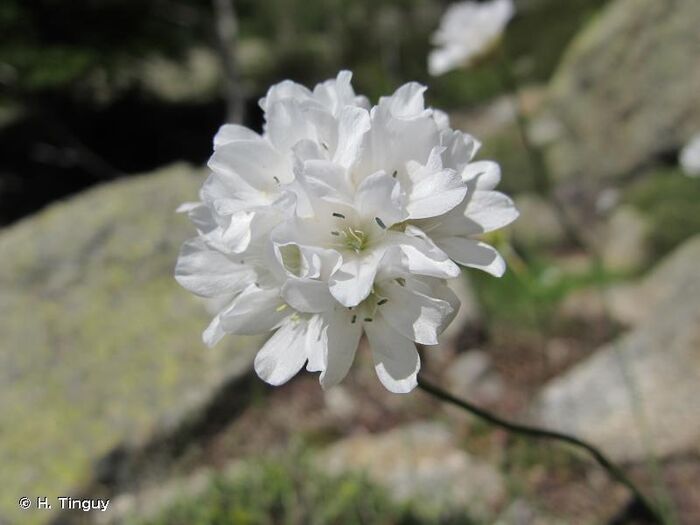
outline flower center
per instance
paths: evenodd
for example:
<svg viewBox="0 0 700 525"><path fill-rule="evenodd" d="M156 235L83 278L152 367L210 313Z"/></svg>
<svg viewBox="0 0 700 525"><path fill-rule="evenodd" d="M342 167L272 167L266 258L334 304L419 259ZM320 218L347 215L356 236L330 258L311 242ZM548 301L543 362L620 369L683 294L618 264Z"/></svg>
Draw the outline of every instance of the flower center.
<svg viewBox="0 0 700 525"><path fill-rule="evenodd" d="M369 237L364 231L348 226L341 230L331 232L334 236L339 237L342 244L346 248L356 252L359 252L365 249L368 245Z"/></svg>

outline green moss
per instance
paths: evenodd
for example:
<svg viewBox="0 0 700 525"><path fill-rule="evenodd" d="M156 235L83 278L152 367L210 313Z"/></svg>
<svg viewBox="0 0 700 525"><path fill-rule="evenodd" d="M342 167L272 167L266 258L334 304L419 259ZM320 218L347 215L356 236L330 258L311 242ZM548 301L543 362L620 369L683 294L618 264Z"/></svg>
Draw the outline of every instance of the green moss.
<svg viewBox="0 0 700 525"><path fill-rule="evenodd" d="M700 232L700 180L687 177L678 169L668 169L655 172L631 188L624 199L641 211L649 220L651 231L651 244L656 259L668 253L688 238Z"/></svg>

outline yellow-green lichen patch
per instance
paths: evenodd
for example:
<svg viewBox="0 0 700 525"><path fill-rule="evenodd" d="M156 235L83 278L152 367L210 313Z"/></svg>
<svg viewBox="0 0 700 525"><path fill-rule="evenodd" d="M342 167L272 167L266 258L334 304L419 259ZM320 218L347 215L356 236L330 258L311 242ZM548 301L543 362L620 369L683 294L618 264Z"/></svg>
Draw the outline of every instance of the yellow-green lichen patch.
<svg viewBox="0 0 700 525"><path fill-rule="evenodd" d="M0 519L20 520L16 500L23 495L60 495L88 481L95 461L124 441L143 439L162 426L172 424L200 405L225 378L248 369L257 338L232 338L212 351L203 346L200 335L210 319L202 301L180 288L171 276L180 244L195 233L186 218L174 212L182 201L195 200L203 174L180 164L151 175L104 185L46 210L0 232L0 334L0 382L4 390L0 402L0 461L5 479L13 481L0 487ZM22 523L38 523L52 518L50 513L21 514Z"/></svg>

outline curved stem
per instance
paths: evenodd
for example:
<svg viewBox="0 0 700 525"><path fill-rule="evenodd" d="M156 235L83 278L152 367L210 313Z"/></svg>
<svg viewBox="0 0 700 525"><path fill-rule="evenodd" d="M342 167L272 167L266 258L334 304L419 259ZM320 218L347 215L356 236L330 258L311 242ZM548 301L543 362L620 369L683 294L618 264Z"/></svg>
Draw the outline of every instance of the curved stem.
<svg viewBox="0 0 700 525"><path fill-rule="evenodd" d="M578 438L562 433L516 423L505 420L489 412L466 401L459 399L419 376L417 385L424 391L445 402L455 405L488 422L511 432L537 438L557 440L577 447L586 451L607 471L611 478L627 487L632 493L635 499L644 511L648 518L659 524L665 523L664 519L656 508L625 474L621 469L605 456L602 452L592 445Z"/></svg>

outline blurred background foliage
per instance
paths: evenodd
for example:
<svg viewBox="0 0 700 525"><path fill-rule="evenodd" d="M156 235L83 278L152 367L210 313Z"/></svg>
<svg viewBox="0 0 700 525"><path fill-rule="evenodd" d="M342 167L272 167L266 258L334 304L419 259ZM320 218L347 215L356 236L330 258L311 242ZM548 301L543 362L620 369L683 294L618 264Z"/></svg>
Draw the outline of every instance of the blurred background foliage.
<svg viewBox="0 0 700 525"><path fill-rule="evenodd" d="M210 137L223 120L224 106L210 0L73 0L69 5L59 0L4 0L0 5L0 154L0 224L8 223L54 200L97 182L152 169L175 160L203 163L210 152ZM247 124L259 129L261 122L256 102L270 84L287 77L308 85L335 75L341 67L354 71L356 90L374 99L408 80L427 82L426 57L430 47L430 37L448 1L427 0L238 0L235 4L240 26L237 56L248 110ZM550 76L569 39L605 0L532 0L513 23L506 38L516 69L524 82L543 82ZM447 109L471 107L505 91L496 65L487 63L475 70L454 72L430 81L429 102Z"/></svg>
<svg viewBox="0 0 700 525"><path fill-rule="evenodd" d="M510 436L479 421L468 420L420 395L390 396L377 383L371 361L363 351L342 387L323 393L314 374L304 374L273 392L253 376L249 361L261 341L231 337L204 355L198 337L210 314L172 281L172 268L181 242L193 231L174 211L180 202L195 198L211 148L212 136L226 118L225 84L212 0L0 0L0 252L0 332L0 384L11 384L0 404L0 423L11 422L0 441L4 472L23 487L83 488L89 496L114 497L115 522L142 525L432 523L642 523L622 491L569 449ZM503 78L503 64L494 55L472 68L429 78L426 66L431 36L450 0L233 0L239 26L236 54L248 126L261 130L260 98L271 84L289 78L309 86L350 68L356 91L376 100L409 80L428 84L427 102L449 112L453 125L484 141L480 158L496 159L504 172L500 189L514 197L521 216L512 227L486 236L508 259L508 271L500 280L472 270L464 273L460 319L446 344L423 351L423 369L455 392L507 417L527 419L531 413L603 443L658 500L673 499L686 523L698 523L699 452L675 436L697 443L697 361L698 327L683 316L697 311L700 183L677 168L677 153L692 128L700 128L692 87L692 45L700 13L696 0L673 0L674 10L652 0L609 0L516 0L517 14L503 36L509 66L518 86ZM547 148L556 147L552 195L538 193L532 181L538 167L524 147L515 107L532 123L546 124L529 134L550 136L536 145L544 163L554 166ZM659 459L633 439L638 421L626 403L645 397L653 424L638 432L661 448ZM640 378L641 398L610 373L609 354L624 355ZM484 486L495 476L494 505L485 515L464 506L463 492ZM567 236L554 196L591 243L583 248ZM457 512L424 513L440 491L459 504ZM317 456L330 450L329 457L346 458L349 473L329 473ZM0 491L0 523L18 509L2 506L10 485ZM620 158L624 167L609 174L606 162ZM394 496L415 481L409 501ZM64 523L95 523L80 513ZM408 476L404 457L422 466ZM546 112L554 107L559 126L552 127ZM663 105L655 102L666 91L673 94ZM369 474L356 473L356 459Z"/></svg>

